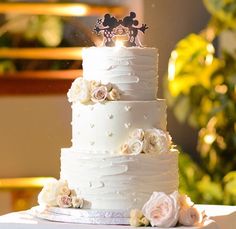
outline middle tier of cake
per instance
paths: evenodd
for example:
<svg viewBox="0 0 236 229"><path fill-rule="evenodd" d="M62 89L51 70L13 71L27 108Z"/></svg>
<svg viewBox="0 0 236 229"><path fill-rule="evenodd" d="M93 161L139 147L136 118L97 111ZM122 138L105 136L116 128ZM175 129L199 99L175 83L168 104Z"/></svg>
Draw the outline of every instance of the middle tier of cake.
<svg viewBox="0 0 236 229"><path fill-rule="evenodd" d="M93 153L118 154L120 152L120 148L127 140L130 134L133 130L138 128L145 129L157 128L159 129L166 130L166 105L165 100L155 100L153 101L118 101L103 103L89 104L85 105L78 102L72 105L72 147L80 152Z"/></svg>

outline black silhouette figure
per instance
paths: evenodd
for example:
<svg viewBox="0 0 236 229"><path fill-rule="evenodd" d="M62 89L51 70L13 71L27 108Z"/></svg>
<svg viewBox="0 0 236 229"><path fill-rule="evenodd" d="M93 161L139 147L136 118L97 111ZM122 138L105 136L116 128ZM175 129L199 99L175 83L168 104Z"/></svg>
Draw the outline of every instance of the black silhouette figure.
<svg viewBox="0 0 236 229"><path fill-rule="evenodd" d="M123 20L119 20L119 21L114 17L109 14L105 14L103 19L98 19L94 29L95 33L99 35L103 32L105 46L110 46L110 47L115 45L113 38L119 35L123 35L127 33L128 37L128 39L126 42L125 46L137 46L137 42L136 40L139 31L145 33L145 30L148 29L147 25L143 23L141 27L137 27L139 23L135 18L136 18L136 13L134 12L130 12L130 15L123 18Z"/></svg>
<svg viewBox="0 0 236 229"><path fill-rule="evenodd" d="M136 17L136 13L134 12L130 12L130 15L125 17L122 22L122 26L127 27L129 30L129 40L126 42L126 46L130 47L131 46L136 46L136 38L138 34L138 31L145 33L145 30L149 28L147 26L146 24L142 24L142 26L138 28L133 26L138 26L139 23L138 20L134 20Z"/></svg>
<svg viewBox="0 0 236 229"><path fill-rule="evenodd" d="M113 39L112 39L115 35L113 30L118 26L119 26L120 22L114 17L109 14L105 14L104 16L104 20L98 19L97 24L96 24L94 29L97 34L100 34L101 31L103 31L103 35L105 40L104 39L105 46L113 46L115 45ZM102 23L103 28L100 27L99 24L101 25Z"/></svg>

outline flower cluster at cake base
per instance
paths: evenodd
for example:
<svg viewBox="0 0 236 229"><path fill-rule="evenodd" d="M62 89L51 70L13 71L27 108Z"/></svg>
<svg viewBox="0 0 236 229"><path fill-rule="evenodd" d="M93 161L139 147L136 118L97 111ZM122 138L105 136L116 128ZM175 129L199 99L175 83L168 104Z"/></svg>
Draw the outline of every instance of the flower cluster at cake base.
<svg viewBox="0 0 236 229"><path fill-rule="evenodd" d="M178 225L187 226L202 226L206 217L204 212L200 212L194 205L190 198L186 195L181 195L176 191L169 195L162 192L154 192L148 201L143 206L142 210L136 209L131 210L130 215L130 225L138 227L141 226L148 226L165 228L174 227Z"/></svg>
<svg viewBox="0 0 236 229"><path fill-rule="evenodd" d="M84 199L77 196L76 192L74 190L70 189L69 189L67 181L61 180L52 179L51 181L44 185L44 186L40 193L39 192L38 201L39 205L47 207L54 207L69 208L73 207L74 208L83 208L84 203Z"/></svg>
<svg viewBox="0 0 236 229"><path fill-rule="evenodd" d="M101 84L101 82L95 81L94 80L90 81L86 80L81 77L76 79L75 79L72 84L72 85L67 94L69 102L76 102L78 101L83 104L94 102L94 103L108 101L115 101L120 99L120 91L111 84L110 83L106 84Z"/></svg>
<svg viewBox="0 0 236 229"><path fill-rule="evenodd" d="M121 146L121 154L132 155L137 155L141 153L156 153L160 154L169 152L171 148L172 140L171 142L171 137L168 132L164 131L160 129L152 128L154 129L149 129L145 130L141 129L135 129L131 134L127 142Z"/></svg>

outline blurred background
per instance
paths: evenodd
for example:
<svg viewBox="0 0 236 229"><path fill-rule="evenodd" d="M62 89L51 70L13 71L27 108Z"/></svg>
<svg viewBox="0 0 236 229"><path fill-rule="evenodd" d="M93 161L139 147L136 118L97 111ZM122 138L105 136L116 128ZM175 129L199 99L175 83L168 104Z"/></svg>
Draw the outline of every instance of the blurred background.
<svg viewBox="0 0 236 229"><path fill-rule="evenodd" d="M180 190L189 194L196 203L225 204L236 204L236 150L236 62L235 58L236 38L236 4L234 0L191 0L145 0L127 0L41 1L12 1L0 1L0 167L0 214L12 211L26 209L36 204L36 197L46 179L52 177L59 178L60 166L60 148L71 146L71 110L66 94L74 78L82 75L81 64L81 48L96 44L100 41L91 32L96 20L108 12L122 18L130 11L136 11L139 20L150 26L142 42L146 46L158 47L159 52L159 86L158 97L168 99L168 129L181 152L179 161L180 171Z"/></svg>

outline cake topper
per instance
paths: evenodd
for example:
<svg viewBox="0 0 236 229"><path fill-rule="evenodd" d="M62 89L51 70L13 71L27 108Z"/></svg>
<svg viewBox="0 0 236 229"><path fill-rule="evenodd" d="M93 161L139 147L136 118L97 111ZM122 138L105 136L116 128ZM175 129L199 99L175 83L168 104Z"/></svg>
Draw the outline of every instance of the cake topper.
<svg viewBox="0 0 236 229"><path fill-rule="evenodd" d="M115 46L115 42L118 37L125 37L127 38L124 43L124 45L128 47L137 46L141 46L141 45L138 39L138 32L140 31L145 34L145 30L148 29L147 25L142 23L141 27L137 27L139 24L138 20L134 18L136 18L136 13L134 12L130 12L130 15L125 17L121 20L119 20L109 14L105 14L103 19L98 19L96 24L94 30L97 35L103 35L103 41L105 46L109 46L110 47Z"/></svg>

